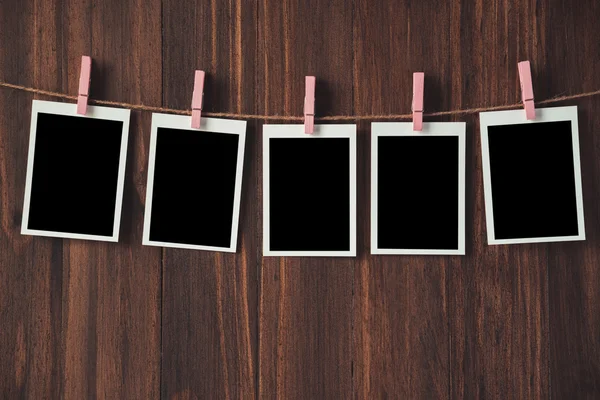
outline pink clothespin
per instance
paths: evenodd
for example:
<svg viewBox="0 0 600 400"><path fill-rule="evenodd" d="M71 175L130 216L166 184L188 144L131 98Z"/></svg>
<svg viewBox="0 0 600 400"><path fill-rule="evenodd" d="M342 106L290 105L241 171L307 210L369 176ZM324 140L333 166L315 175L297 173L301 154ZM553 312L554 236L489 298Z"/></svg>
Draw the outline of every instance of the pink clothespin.
<svg viewBox="0 0 600 400"><path fill-rule="evenodd" d="M529 120L534 120L535 118L534 93L533 95L532 77L530 65L529 61L518 62L519 76L520 80L522 95L522 99L526 113L526 118Z"/></svg>
<svg viewBox="0 0 600 400"><path fill-rule="evenodd" d="M77 114L85 115L87 111L88 100L89 94L89 90L91 75L91 57L87 56L82 56L81 63L80 76L78 93L77 108Z"/></svg>
<svg viewBox="0 0 600 400"><path fill-rule="evenodd" d="M413 120L413 131L422 131L423 125L424 84L424 72L417 72L413 74L413 100L412 104Z"/></svg>
<svg viewBox="0 0 600 400"><path fill-rule="evenodd" d="M192 120L191 124L192 128L199 129L201 120L201 113L203 105L203 91L205 76L205 72L201 70L195 70L195 77L193 94L192 103Z"/></svg>
<svg viewBox="0 0 600 400"><path fill-rule="evenodd" d="M314 126L315 104L315 96L316 78L313 76L306 76L305 81L305 89L304 112L304 119L305 133L310 134L314 133Z"/></svg>

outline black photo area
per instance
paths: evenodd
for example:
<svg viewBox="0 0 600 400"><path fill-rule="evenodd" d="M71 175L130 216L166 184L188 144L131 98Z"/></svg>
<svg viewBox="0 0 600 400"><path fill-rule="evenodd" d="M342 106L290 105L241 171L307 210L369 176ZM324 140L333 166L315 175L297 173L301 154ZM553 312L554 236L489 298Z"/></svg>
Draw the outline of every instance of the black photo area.
<svg viewBox="0 0 600 400"><path fill-rule="evenodd" d="M239 139L239 135L234 134L164 128L158 128L157 134L150 229L150 241L229 248L231 244L233 213Z"/></svg>
<svg viewBox="0 0 600 400"><path fill-rule="evenodd" d="M488 127L489 154L495 239L538 238L564 236L575 236L579 234L577 212L571 121L494 126Z"/></svg>
<svg viewBox="0 0 600 400"><path fill-rule="evenodd" d="M269 178L270 182L270 251L350 251L350 138L270 138Z"/></svg>
<svg viewBox="0 0 600 400"><path fill-rule="evenodd" d="M455 136L386 136L378 138L377 181L377 245L379 249L459 250L459 212L458 208L459 186L459 138Z"/></svg>
<svg viewBox="0 0 600 400"><path fill-rule="evenodd" d="M32 176L28 229L35 230L103 236L112 237L113 232L123 125L122 121L105 120L43 113L38 113Z"/></svg>

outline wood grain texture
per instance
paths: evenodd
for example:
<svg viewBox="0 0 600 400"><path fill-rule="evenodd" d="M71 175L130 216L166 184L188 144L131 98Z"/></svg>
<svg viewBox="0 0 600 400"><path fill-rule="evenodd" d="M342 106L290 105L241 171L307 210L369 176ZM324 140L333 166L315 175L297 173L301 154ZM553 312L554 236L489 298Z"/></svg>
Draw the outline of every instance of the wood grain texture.
<svg viewBox="0 0 600 400"><path fill-rule="evenodd" d="M449 350L447 272L460 266L461 257L427 256L370 256L370 124L360 124L360 144L362 148L359 168L362 178L360 217L362 221L363 250L355 276L354 322L355 396L360 399L383 398L444 398L448 396L448 384L450 376L448 354ZM360 114L375 113L392 113L410 110L412 99L412 72L425 71L425 106L427 110L441 110L456 106L452 100L460 95L452 91L451 46L439 46L444 39L449 42L450 18L451 7L429 2L390 2L383 7L374 8L369 0L355 2L355 65L354 78L356 111ZM419 29L427 24L427 34L422 34ZM374 65L380 73L373 74Z"/></svg>
<svg viewBox="0 0 600 400"><path fill-rule="evenodd" d="M262 259L260 281L259 327L259 398L350 398L352 394L352 301L354 258L290 258L268 257ZM257 103L260 114L301 114L303 109L305 75L317 75L315 111L320 115L335 114L349 114L353 112L352 65L353 22L351 5L343 0L326 1L316 0L267 0L259 3L258 56ZM255 229L262 231L262 214ZM262 175L257 190L262 198ZM258 141L262 149L262 135Z"/></svg>
<svg viewBox="0 0 600 400"><path fill-rule="evenodd" d="M358 258L262 258L262 121L248 124L238 251L236 255L141 246L151 114L132 112L120 244L20 236L32 95L3 89L0 94L0 398L121 398L125 399L350 398L511 398L600 399L600 138L600 97L569 103L578 105L587 242L499 246L488 246L486 238L478 117L467 115L443 121L467 121L467 255L463 257L370 256L370 125L358 125ZM179 108L190 107L194 68L207 70L205 109L211 111L301 115L305 75L317 75L317 115L409 112L412 94L412 71L426 73L425 109L435 111L513 103L521 98L516 62L531 59L536 99L600 89L599 4L596 0L462 0L454 2L338 0L181 1L169 0L28 0L0 2L0 80L74 94L77 89L81 54L93 56L91 97Z"/></svg>
<svg viewBox="0 0 600 400"><path fill-rule="evenodd" d="M2 256L0 260L2 295L0 301L3 329L1 350L6 364L2 366L0 389L3 398L150 398L159 396L160 321L160 250L140 247L144 188L140 174L145 170L147 151L142 132L150 116L132 117L121 238L121 243L114 244L20 236L20 225L25 179L28 130L32 96L7 92L2 95L2 222ZM160 43L160 2L153 1L125 4L115 1L93 8L91 1L47 1L2 2L3 26L13 27L11 44L15 47L2 46L2 78L76 94L81 54L93 56L92 96L151 102L159 101L161 88L151 84L160 77L160 47L149 47L149 43ZM107 19L108 13L121 17Z"/></svg>
<svg viewBox="0 0 600 400"><path fill-rule="evenodd" d="M63 270L62 265L62 243L40 238L25 237L20 235L20 223L22 211L28 143L28 131L31 97L8 92L0 93L0 122L2 126L0 133L0 150L1 219L0 242L1 265L0 270L0 319L1 323L0 348L3 355L0 359L0 393L8 397L41 398L45 393L56 397L60 395L61 385L55 384L61 377L64 370L62 321L52 316L61 315L64 304L62 293ZM42 84L57 89L60 83L52 72L56 72L58 62L52 48L56 46L54 24L43 29L35 23L34 15L38 12L35 4L28 2L20 5L1 3L0 8L1 23L8 35L23 43L20 52L3 45L0 58L3 79L17 79L30 85ZM37 67L35 60L40 52L46 55L47 69L43 71ZM52 10L43 10L51 17L56 15Z"/></svg>
<svg viewBox="0 0 600 400"><path fill-rule="evenodd" d="M450 368L452 372L450 383L452 397L477 398L549 398L547 285L548 245L487 246L481 165L481 146L477 117L473 116L466 119L468 124L467 177L467 232L471 242L467 244L468 255L459 267L451 270L449 275L450 309ZM545 11L550 6L543 2L524 2L515 10L515 4L495 0L490 4L462 2L453 15L460 15L460 26L455 31L454 40L462 44L454 54L452 64L461 76L454 89L461 98L459 106L502 104L520 99L517 63L528 58L533 64L535 93L538 99L547 98L551 95L542 83L545 65L543 32L548 30Z"/></svg>
<svg viewBox="0 0 600 400"><path fill-rule="evenodd" d="M584 204L587 242L549 244L548 269L549 294L547 307L549 311L550 393L553 398L595 399L600 397L600 166L600 98L592 98L578 103L578 110ZM555 67L545 75L543 83L554 92L574 91L585 91L600 85L600 71L598 67L600 59L600 43L589 33L598 31L597 21L600 14L600 3L593 1L582 1L575 8L571 2L563 0L558 2L552 2L553 7L548 8L548 21L552 21L552 31L545 32L547 63Z"/></svg>
<svg viewBox="0 0 600 400"><path fill-rule="evenodd" d="M102 398L147 398L158 397L160 384L160 250L141 246L149 140L150 115L132 113L125 188L121 234L122 238L118 246L98 246L99 254L89 253L91 271L95 270L97 282L92 281L98 293L95 315L97 319L95 395ZM127 2L111 0L91 4L91 53L95 61L91 89L98 97L110 99L124 99L138 103L158 103L160 99L161 54L160 5L158 0L139 0ZM88 250L92 247L77 243Z"/></svg>
<svg viewBox="0 0 600 400"><path fill-rule="evenodd" d="M256 394L257 347L257 265L259 254L258 231L249 227L256 227L259 206L255 181L259 170L257 157L256 124L248 124L239 235L237 254L231 254L172 249L163 249L162 386L161 394L165 398L186 399L221 398L225 399L254 398ZM163 2L163 79L164 83L163 106L190 109L195 68L207 71L204 102L206 111L255 112L254 85L256 50L256 4L240 0L228 2L216 1L192 3L168 0ZM210 195L211 188L198 188Z"/></svg>

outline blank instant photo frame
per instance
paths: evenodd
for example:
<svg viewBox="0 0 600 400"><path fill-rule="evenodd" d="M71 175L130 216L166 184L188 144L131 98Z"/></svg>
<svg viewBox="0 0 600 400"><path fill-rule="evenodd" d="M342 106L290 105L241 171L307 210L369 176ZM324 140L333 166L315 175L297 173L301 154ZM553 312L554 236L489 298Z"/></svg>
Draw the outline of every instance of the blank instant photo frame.
<svg viewBox="0 0 600 400"><path fill-rule="evenodd" d="M130 110L95 106L88 106L86 115L77 114L77 104L33 100L22 225L21 234L28 235L117 242L119 235L127 150Z"/></svg>
<svg viewBox="0 0 600 400"><path fill-rule="evenodd" d="M372 124L371 143L371 254L378 255L465 255L465 167L466 123L423 123L423 131L413 131L413 123L376 122Z"/></svg>
<svg viewBox="0 0 600 400"><path fill-rule="evenodd" d="M523 110L485 112L480 114L483 176L488 243L492 245L585 240L585 233L578 130L577 106L538 109L534 120L527 120Z"/></svg>
<svg viewBox="0 0 600 400"><path fill-rule="evenodd" d="M191 117L153 113L152 117L146 202L144 218L143 245L235 253L237 245L246 131L246 121L210 118L202 118L200 129L191 128Z"/></svg>
<svg viewBox="0 0 600 400"><path fill-rule="evenodd" d="M356 257L356 125L315 125L314 134L305 134L303 124L290 125L263 125L263 251L265 256L327 256Z"/></svg>

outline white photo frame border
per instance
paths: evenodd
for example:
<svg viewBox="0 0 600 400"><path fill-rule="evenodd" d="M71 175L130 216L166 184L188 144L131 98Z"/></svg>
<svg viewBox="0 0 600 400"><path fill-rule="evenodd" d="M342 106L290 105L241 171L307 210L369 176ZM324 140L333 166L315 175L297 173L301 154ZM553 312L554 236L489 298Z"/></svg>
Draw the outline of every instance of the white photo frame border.
<svg viewBox="0 0 600 400"><path fill-rule="evenodd" d="M355 257L357 252L357 132L356 124L333 124L329 125L315 124L313 134L306 134L302 124L264 124L263 129L263 256L295 257L300 256L333 257ZM316 140L324 138L349 138L349 145L350 191L349 195L350 207L350 249L339 251L293 251L270 250L270 167L269 163L270 153L269 138L302 138L308 140Z"/></svg>
<svg viewBox="0 0 600 400"><path fill-rule="evenodd" d="M237 245L239 229L239 222L241 203L241 194L243 178L243 169L245 150L246 131L247 121L202 117L200 128L196 129L191 127L191 116L186 116L157 113L153 113L152 117L146 193L146 202L144 212L143 238L142 245L150 246L233 253L237 252ZM158 128L166 128L199 132L208 132L239 135L236 171L236 176L234 194L233 214L230 241L229 247L224 247L166 242L150 240L150 231L155 165L157 138Z"/></svg>
<svg viewBox="0 0 600 400"><path fill-rule="evenodd" d="M130 122L130 109L95 106L88 106L86 115L77 114L77 104L37 100L33 100L32 105L29 143L23 213L21 229L21 234L26 235L98 241L118 242L119 236L126 165L129 128ZM117 185L113 231L112 236L108 236L52 231L28 229L32 183L38 115L41 113L82 118L110 120L122 122L122 130Z"/></svg>
<svg viewBox="0 0 600 400"><path fill-rule="evenodd" d="M497 111L480 113L480 128L482 155L482 162L485 205L487 237L489 245L536 243L575 241L585 240L585 228L580 155L577 106L536 108L536 120L527 120L524 110ZM573 170L575 178L575 186L578 228L578 234L571 236L563 236L509 239L496 239L495 235L493 215L492 188L490 169L488 132L489 126L521 125L550 122L560 122L562 121L571 121L571 128L573 159Z"/></svg>
<svg viewBox="0 0 600 400"><path fill-rule="evenodd" d="M371 127L371 239L371 255L465 255L466 251L465 238L465 226L466 214L465 209L466 181L465 177L466 169L466 122L438 122L424 123L422 131L413 131L413 122L372 122ZM458 249L387 249L379 248L377 231L378 227L378 162L378 137L457 137L459 142L458 151L458 185Z"/></svg>

